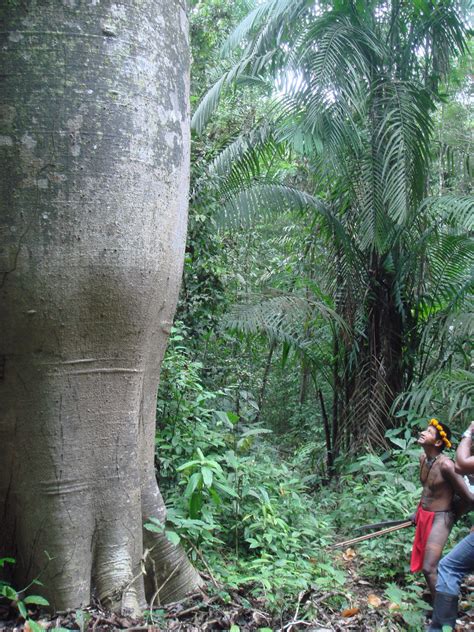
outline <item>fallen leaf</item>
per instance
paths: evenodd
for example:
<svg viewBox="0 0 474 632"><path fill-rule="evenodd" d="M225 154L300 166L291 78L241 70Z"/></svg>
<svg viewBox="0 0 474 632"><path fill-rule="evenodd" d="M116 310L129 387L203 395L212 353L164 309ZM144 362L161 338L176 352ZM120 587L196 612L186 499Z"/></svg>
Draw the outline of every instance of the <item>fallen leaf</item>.
<svg viewBox="0 0 474 632"><path fill-rule="evenodd" d="M356 607L355 608L351 608L344 610L341 614L342 617L346 618L354 616L360 612L360 609Z"/></svg>
<svg viewBox="0 0 474 632"><path fill-rule="evenodd" d="M401 609L400 608L400 605L393 602L391 602L388 607L388 609L392 611Z"/></svg>
<svg viewBox="0 0 474 632"><path fill-rule="evenodd" d="M356 557L357 557L357 554L355 550L353 549L349 548L344 551L343 556L342 556L344 560L349 561L350 561Z"/></svg>
<svg viewBox="0 0 474 632"><path fill-rule="evenodd" d="M377 608L381 606L382 602L381 598L375 594L372 593L368 595L367 600L368 604L373 607Z"/></svg>

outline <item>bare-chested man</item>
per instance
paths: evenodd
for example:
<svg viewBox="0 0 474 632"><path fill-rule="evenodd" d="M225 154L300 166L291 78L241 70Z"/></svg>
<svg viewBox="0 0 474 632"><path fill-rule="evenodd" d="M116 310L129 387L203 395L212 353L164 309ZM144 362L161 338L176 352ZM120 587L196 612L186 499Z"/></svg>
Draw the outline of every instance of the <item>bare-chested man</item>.
<svg viewBox="0 0 474 632"><path fill-rule="evenodd" d="M448 427L435 419L431 419L426 429L420 433L418 441L425 453L420 456L420 480L423 486L422 495L415 519L416 528L410 567L413 573L422 570L433 598L434 598L438 563L441 557L442 551L454 522L454 512L453 501L455 493L464 500L470 502L474 501L474 495L468 490L462 477L456 473L453 461L442 453L443 449L451 446L450 438L451 433Z"/></svg>

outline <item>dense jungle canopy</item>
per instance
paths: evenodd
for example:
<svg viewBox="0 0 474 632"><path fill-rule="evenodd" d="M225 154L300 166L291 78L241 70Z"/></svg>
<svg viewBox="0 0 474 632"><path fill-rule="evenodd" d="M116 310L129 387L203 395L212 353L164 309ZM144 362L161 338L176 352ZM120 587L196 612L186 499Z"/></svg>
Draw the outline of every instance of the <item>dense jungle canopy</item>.
<svg viewBox="0 0 474 632"><path fill-rule="evenodd" d="M469 4L458 0L190 0L187 10L190 40L191 166L187 242L165 248L150 246L165 234L183 236L184 221L172 221L186 205L187 190L186 49L182 24L166 1L142 10L134 0L133 21L119 2L109 15L106 1L100 36L119 42L122 19L138 49L166 50L166 61L156 71L158 91L147 87L129 129L114 104L132 103L153 60L133 68L121 58L107 70L103 99L101 126L91 132L85 110L80 120L58 110L57 116L68 120L70 142L85 147L62 165L69 180L85 167L89 179L78 181L77 196L93 199L98 186L104 215L84 230L96 253L108 250L107 271L115 265L114 248L139 252L130 267L137 273L129 284L122 264L82 299L105 320L98 333L87 330L85 308L77 306L82 355L105 336L116 345L101 371L120 373L113 388L82 381L75 405L85 413L91 388L99 404L89 429L125 410L122 422L84 439L61 428L61 441L74 443L69 459L86 450L97 464L110 445L119 446L102 468L121 471L126 487L102 491L82 550L64 542L61 555L54 551L54 539L33 555L26 573L6 528L0 561L9 574L0 583L0 619L39 630L34 605L58 604L58 610L75 609L47 623L69 629L153 629L188 630L424 630L427 606L423 577L408 573L413 530L409 528L337 550L332 544L359 536L363 524L406 519L415 511L420 498L418 434L433 417L452 427L453 457L460 435L474 418L473 325L474 198L472 194L472 49ZM33 457L32 486L50 457L57 477L59 460L16 440L18 429L7 409L2 436L24 462ZM48 204L41 202L45 178L61 187L60 167L32 163L35 146L27 124L21 142L35 172L36 189L28 203L48 214ZM63 586L60 568L69 552L86 576L80 590L97 602L68 603L78 585ZM96 162L82 136L111 135L112 149ZM135 383L137 366L157 369L164 352L155 414L156 383ZM1 270L6 295L22 256L21 244ZM160 155L158 172L125 169L133 145L132 159L148 165L153 151ZM29 519L20 537L35 547L40 510ZM39 407L41 420L61 407L71 390L70 381L52 405ZM140 220L156 204L171 223L159 232L155 219ZM469 530L465 516L453 528L446 551ZM1 144L10 152L10 101L2 107L6 128ZM468 629L474 606L463 598L460 629ZM118 562L120 582L109 569L126 540L127 562ZM53 92L44 95L37 75L38 111L47 111ZM79 85L87 86L90 61L82 52ZM5 472L0 484L8 508L12 475ZM74 516L50 510L73 533ZM94 181L96 169L116 173L116 180ZM33 307L25 300L21 310L34 330ZM44 353L47 333L34 340L34 354ZM0 350L0 384L11 352ZM14 203L3 181L4 214ZM142 345L131 362L132 330ZM79 265L78 278L103 274ZM151 33L161 31L164 18L168 28L157 44ZM76 509L83 516L89 504L82 495ZM76 244L60 256L76 258ZM139 10L146 15L142 41ZM142 278L153 276L148 295ZM104 526L96 532L91 525L104 518ZM138 543L131 551L125 531ZM135 300L132 285L145 288ZM112 210L125 202L123 217ZM98 468L87 480L106 475ZM46 434L58 442L59 429ZM134 590L137 573L144 585ZM40 578L44 585L23 586ZM77 223L77 239L85 238Z"/></svg>

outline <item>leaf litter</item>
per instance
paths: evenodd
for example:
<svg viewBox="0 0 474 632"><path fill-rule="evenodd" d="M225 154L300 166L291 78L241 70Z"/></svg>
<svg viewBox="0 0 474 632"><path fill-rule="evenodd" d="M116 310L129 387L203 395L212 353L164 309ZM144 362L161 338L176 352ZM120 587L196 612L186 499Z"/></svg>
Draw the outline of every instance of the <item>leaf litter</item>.
<svg viewBox="0 0 474 632"><path fill-rule="evenodd" d="M12 608L0 604L0 632L35 632L39 629L48 630L78 630L82 632L114 632L122 629L131 632L209 632L221 630L232 632L295 632L301 630L308 632L342 632L346 631L371 632L394 632L411 629L404 621L398 605L391 602L383 593L383 589L353 575L342 593L313 588L299 593L297 600L279 613L271 612L265 599L252 595L253 585L249 584L236 589L229 589L224 586L193 594L183 600L157 608L145 618L138 619L106 611L95 605L83 609L57 613L53 616L39 615L39 611L30 611L32 624L13 617ZM470 576L463 585L460 606L466 610L457 623L456 632L474 632L474 606L472 599L474 592L474 576ZM337 607L337 599L345 596L350 606L343 608Z"/></svg>

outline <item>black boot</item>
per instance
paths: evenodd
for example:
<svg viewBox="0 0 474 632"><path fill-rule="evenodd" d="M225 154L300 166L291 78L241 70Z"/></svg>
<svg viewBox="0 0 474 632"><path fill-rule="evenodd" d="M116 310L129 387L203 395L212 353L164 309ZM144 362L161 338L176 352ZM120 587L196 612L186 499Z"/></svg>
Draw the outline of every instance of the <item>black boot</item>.
<svg viewBox="0 0 474 632"><path fill-rule="evenodd" d="M458 597L459 596L441 592L436 592L434 603L433 618L430 626L427 632L441 632L444 625L445 626L450 626L454 631L458 609Z"/></svg>

